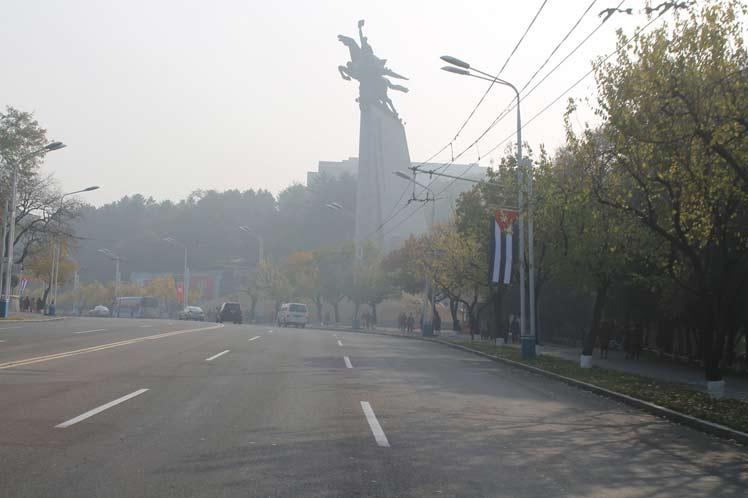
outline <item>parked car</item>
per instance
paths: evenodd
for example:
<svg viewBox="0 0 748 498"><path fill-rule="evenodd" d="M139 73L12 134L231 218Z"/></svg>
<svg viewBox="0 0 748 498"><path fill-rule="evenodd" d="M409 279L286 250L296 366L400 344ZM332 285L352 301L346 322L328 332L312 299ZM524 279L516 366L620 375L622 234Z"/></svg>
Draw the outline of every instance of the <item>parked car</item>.
<svg viewBox="0 0 748 498"><path fill-rule="evenodd" d="M109 317L111 314L109 308L105 306L101 305L97 305L92 309L87 312L87 315L91 317Z"/></svg>
<svg viewBox="0 0 748 498"><path fill-rule="evenodd" d="M242 313L240 305L238 302L225 302L218 308L216 320L219 323L228 322L232 322L236 324L242 324Z"/></svg>
<svg viewBox="0 0 748 498"><path fill-rule="evenodd" d="M180 320L188 320L205 321L205 316L204 312L201 307L194 306L189 306L178 312L177 317Z"/></svg>
<svg viewBox="0 0 748 498"><path fill-rule="evenodd" d="M308 320L308 313L307 306L302 303L283 303L277 317L277 324L282 327L287 327L291 325L298 327L304 328Z"/></svg>

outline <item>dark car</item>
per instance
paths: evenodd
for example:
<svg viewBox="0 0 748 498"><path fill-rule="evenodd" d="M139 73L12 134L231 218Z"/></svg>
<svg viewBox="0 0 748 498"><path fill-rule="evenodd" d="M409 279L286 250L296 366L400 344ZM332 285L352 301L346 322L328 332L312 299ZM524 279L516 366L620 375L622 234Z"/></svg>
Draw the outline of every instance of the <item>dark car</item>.
<svg viewBox="0 0 748 498"><path fill-rule="evenodd" d="M236 302L224 302L219 308L217 313L217 317L216 321L219 323L228 322L232 322L236 324L242 324L242 314L240 304Z"/></svg>

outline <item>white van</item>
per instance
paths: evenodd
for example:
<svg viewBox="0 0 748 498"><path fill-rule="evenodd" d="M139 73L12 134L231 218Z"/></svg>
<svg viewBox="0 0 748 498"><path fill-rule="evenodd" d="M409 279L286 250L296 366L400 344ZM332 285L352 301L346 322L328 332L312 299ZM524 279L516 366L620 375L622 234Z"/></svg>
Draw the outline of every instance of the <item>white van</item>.
<svg viewBox="0 0 748 498"><path fill-rule="evenodd" d="M278 326L285 327L292 325L303 328L308 323L308 310L306 305L302 303L283 303L277 317Z"/></svg>

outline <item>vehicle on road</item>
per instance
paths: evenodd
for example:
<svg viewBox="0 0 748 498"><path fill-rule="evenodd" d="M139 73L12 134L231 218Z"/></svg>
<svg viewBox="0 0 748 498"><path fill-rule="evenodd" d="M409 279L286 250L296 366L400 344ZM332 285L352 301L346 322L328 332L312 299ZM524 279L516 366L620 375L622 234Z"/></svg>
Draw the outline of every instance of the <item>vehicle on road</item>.
<svg viewBox="0 0 748 498"><path fill-rule="evenodd" d="M225 302L218 308L216 320L219 323L228 322L232 322L236 324L242 324L242 313L240 305L238 302Z"/></svg>
<svg viewBox="0 0 748 498"><path fill-rule="evenodd" d="M134 297L117 297L113 313L115 317L128 318L159 318L161 314L160 300L155 297L147 297L136 296Z"/></svg>
<svg viewBox="0 0 748 498"><path fill-rule="evenodd" d="M109 308L103 305L97 305L92 309L87 312L88 317L107 317L111 316L111 312L110 312Z"/></svg>
<svg viewBox="0 0 748 498"><path fill-rule="evenodd" d="M283 303L277 317L277 324L282 327L294 326L304 328L308 321L308 310L306 305L302 303Z"/></svg>
<svg viewBox="0 0 748 498"><path fill-rule="evenodd" d="M205 314L201 307L194 306L189 306L178 312L177 317L180 320L188 320L205 321Z"/></svg>

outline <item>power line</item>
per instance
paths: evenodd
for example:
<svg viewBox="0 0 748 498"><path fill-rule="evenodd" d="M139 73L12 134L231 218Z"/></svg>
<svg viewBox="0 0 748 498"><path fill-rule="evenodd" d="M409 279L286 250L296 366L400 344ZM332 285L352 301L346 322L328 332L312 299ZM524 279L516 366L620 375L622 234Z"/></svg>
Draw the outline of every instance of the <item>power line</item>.
<svg viewBox="0 0 748 498"><path fill-rule="evenodd" d="M518 102L502 111L479 136L456 156L432 171L439 172L452 164L474 146L510 112L515 108ZM575 30L597 1L593 0L583 12L572 27L553 49L546 59L525 84L520 91L524 90L548 63L552 57ZM528 93L519 97L520 102L529 95L564 63L600 29L607 19L607 17L599 24L538 82L533 87ZM497 78L506 66L527 34L547 2L544 1L528 27L510 54L497 75ZM522 128L548 109L589 75L591 70L537 114L523 124ZM489 87L476 105L471 113L457 132L456 138L473 115L495 83L493 80ZM372 234L380 230L390 221L402 212L410 204L406 204L388 217ZM470 165L467 170L447 184L438 194L442 193L452 186L459 179L464 179L466 174L475 165ZM420 210L423 206L419 207L389 230L395 229ZM508 140L511 136L492 148L484 155L488 155ZM635 33L635 37L653 22L655 18ZM406 185L398 203L399 204L408 188ZM620 8L626 0L621 0L616 8ZM431 187L436 180L431 180L427 187ZM414 167L415 171L428 161ZM450 146L451 142L440 150L440 152ZM614 54L609 54L605 60Z"/></svg>
<svg viewBox="0 0 748 498"><path fill-rule="evenodd" d="M554 99L542 109L534 115L528 120L523 123L520 129L523 129L538 117L549 109L562 98L591 74L595 71L591 69ZM634 32L632 38L636 38L645 30L661 17L662 13ZM486 155L490 154L514 136L515 132L508 136L489 150ZM626 46L621 46L600 60L601 63L606 61L621 51ZM455 178L445 188L440 191L437 195L442 193L459 179L464 179L464 174L459 178ZM520 97L520 102L529 95L529 93ZM516 104L509 109L509 111L516 108ZM484 133L481 137L486 134Z"/></svg>
<svg viewBox="0 0 748 498"><path fill-rule="evenodd" d="M531 21L499 70L497 75L500 75L511 60L519 47L526 37L530 30L533 26L546 5L548 0L544 0L536 12ZM490 91L495 83L493 80L484 93L460 127L454 137L452 141L447 144L442 150L446 149L447 146L451 147L453 143L459 136L462 131L471 119ZM443 171L449 166L453 164L455 160L462 156L465 152L477 144L475 141L465 150L456 157L452 154L450 161L446 162L433 171ZM423 163L411 169L417 170Z"/></svg>
<svg viewBox="0 0 748 498"><path fill-rule="evenodd" d="M520 101L529 96L544 82L580 48L603 26L607 18L599 24L582 40L538 82L525 94L520 97ZM481 135L478 140L484 136L492 129L505 117L514 109L516 108L517 102L513 102L498 115ZM539 69L520 90L520 93L526 89L539 71ZM619 8L627 0L622 0L616 8ZM560 44L553 50L555 52ZM541 67L547 63L547 59Z"/></svg>
<svg viewBox="0 0 748 498"><path fill-rule="evenodd" d="M598 0L594 0L586 9L567 33L551 52L547 58L536 71L522 88L520 92L524 90L547 63L578 26L582 20ZM585 43L603 26L605 19L591 32L565 57L534 86L525 96L520 98L520 100L530 94L564 63ZM516 107L516 104L511 105L502 111L480 135L459 156L460 156L469 149L478 144L482 138L502 120L512 110ZM446 163L433 171L440 171L451 163ZM619 7L627 0L621 0L617 7ZM491 85L496 82L492 80Z"/></svg>
<svg viewBox="0 0 748 498"><path fill-rule="evenodd" d="M543 2L520 38L498 72L497 77L502 74L503 71L516 52L518 48L532 27L547 3L547 0L544 0ZM462 124L454 136L453 141L455 141L468 123L472 118L477 110L483 102L493 87L496 82L492 81L472 110Z"/></svg>
<svg viewBox="0 0 748 498"><path fill-rule="evenodd" d="M553 56L563 44L576 29L579 25L583 19L589 12L598 0L593 0L586 9L577 20L576 22L561 40L554 48L545 60L541 65L530 78L523 88L519 91L522 92L526 88L535 77L547 64ZM625 0L622 0L619 6L624 3Z"/></svg>

